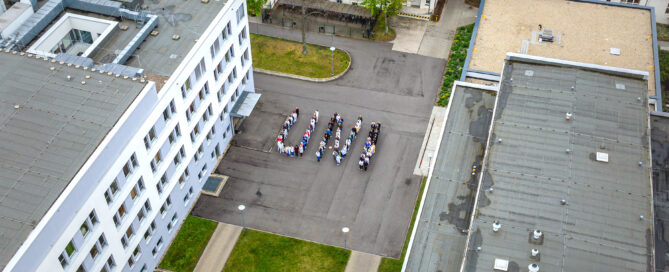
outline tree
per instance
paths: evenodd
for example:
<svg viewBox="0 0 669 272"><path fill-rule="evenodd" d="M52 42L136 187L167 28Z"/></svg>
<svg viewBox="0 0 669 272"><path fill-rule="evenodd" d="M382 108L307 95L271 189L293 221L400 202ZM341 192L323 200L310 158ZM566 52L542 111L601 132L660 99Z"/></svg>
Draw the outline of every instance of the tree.
<svg viewBox="0 0 669 272"><path fill-rule="evenodd" d="M388 17L396 16L398 11L400 10L402 6L403 0L364 0L361 4L368 9L373 17L377 17L378 15L383 14L385 18L384 17L385 23L385 33L387 36L389 31L388 22Z"/></svg>
<svg viewBox="0 0 669 272"><path fill-rule="evenodd" d="M247 9L249 14L253 14L256 16L261 16L262 9L265 5L267 2L267 0L247 0Z"/></svg>

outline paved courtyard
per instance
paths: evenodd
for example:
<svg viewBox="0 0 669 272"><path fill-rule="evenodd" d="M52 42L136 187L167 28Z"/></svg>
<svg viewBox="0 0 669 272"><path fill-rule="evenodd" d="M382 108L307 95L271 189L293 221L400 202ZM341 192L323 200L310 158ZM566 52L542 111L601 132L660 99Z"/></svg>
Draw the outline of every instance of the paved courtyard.
<svg viewBox="0 0 669 272"><path fill-rule="evenodd" d="M217 172L230 177L218 198L202 195L191 213L198 216L230 224L242 225L242 219L246 227L342 247L379 255L399 258L410 221L420 184L420 177L412 175L436 94L439 88L445 60L391 51L391 44L367 42L308 33L308 42L331 45L347 50L353 59L351 70L340 79L327 83L311 83L259 74L255 74L255 86L262 95L252 114L243 123L240 134L236 135L229 150L219 165ZM318 138L323 134L330 116L335 111L343 115L345 128L350 128L357 116L362 115L364 119L361 135L352 145L353 149L339 167L330 154L317 163L314 154L318 146ZM316 108L321 112L321 118L304 157L288 158L276 152L275 139L284 117L295 107L300 107L301 115L289 134L287 143L295 144L307 127L311 115ZM358 169L357 159L362 151L363 137L368 134L371 120L383 123L376 153L367 172ZM250 31L295 40L299 38L299 32L253 24ZM248 206L242 217L237 208L240 203ZM350 227L349 237L343 237L341 227Z"/></svg>

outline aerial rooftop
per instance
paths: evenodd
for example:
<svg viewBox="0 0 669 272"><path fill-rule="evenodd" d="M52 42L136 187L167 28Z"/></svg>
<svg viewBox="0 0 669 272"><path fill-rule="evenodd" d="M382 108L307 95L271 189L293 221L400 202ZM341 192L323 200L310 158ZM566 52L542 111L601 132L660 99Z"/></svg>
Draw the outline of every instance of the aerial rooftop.
<svg viewBox="0 0 669 272"><path fill-rule="evenodd" d="M411 250L407 252L406 271L459 271L467 236L466 231L469 227L471 210L473 205L476 185L478 181L472 173L473 166L480 166L483 157L495 101L495 90L491 87L460 82L456 82L449 104L450 106L435 160L432 173L429 177L428 187L410 244Z"/></svg>
<svg viewBox="0 0 669 272"><path fill-rule="evenodd" d="M490 271L494 264L507 262L508 267L524 269L531 263L537 263L543 271L652 271L653 226L651 210L651 183L646 73L605 67L511 54L507 59L493 117L493 123L474 209L475 213L469 233L464 271ZM531 249L539 249L539 258L530 258ZM501 225L496 233L492 225L497 222ZM538 240L533 237L536 230L540 231Z"/></svg>
<svg viewBox="0 0 669 272"><path fill-rule="evenodd" d="M597 4L574 1L554 0L488 0L480 7L483 9L470 62L468 69L498 73L502 71L505 56L507 52L520 53L538 56L638 70L649 72L648 89L650 95L655 95L653 32L651 25L651 11L644 9L621 7L604 4ZM544 29L553 30L554 42L542 42L538 41L539 25ZM619 56L611 53L611 48L619 49Z"/></svg>
<svg viewBox="0 0 669 272"><path fill-rule="evenodd" d="M0 271L6 265L57 198L139 93L146 86L146 81L113 76L37 58L31 54L23 56L2 50L0 54L0 126Z"/></svg>

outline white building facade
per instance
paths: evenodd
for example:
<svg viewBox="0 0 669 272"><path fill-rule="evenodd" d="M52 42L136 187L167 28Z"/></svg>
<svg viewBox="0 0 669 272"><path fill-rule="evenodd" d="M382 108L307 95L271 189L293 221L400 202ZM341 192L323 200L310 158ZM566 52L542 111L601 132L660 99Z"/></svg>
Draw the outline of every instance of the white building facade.
<svg viewBox="0 0 669 272"><path fill-rule="evenodd" d="M76 175L70 182L4 269L4 271L152 271L156 267L196 200L203 185L227 147L234 133L231 111L242 92L254 92L248 24L244 0L230 0L205 30L179 66L158 90L154 82L149 81Z"/></svg>

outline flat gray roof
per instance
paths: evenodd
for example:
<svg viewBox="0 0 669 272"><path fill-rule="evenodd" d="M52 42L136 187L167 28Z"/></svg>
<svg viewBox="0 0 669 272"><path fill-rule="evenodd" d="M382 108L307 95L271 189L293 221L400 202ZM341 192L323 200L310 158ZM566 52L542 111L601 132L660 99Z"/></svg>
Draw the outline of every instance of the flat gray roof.
<svg viewBox="0 0 669 272"><path fill-rule="evenodd" d="M146 83L106 75L45 60L1 51L0 56L0 129L0 271L4 268L33 229L121 116L144 87ZM72 80L65 79L69 74Z"/></svg>
<svg viewBox="0 0 669 272"><path fill-rule="evenodd" d="M655 266L658 271L666 270L669 265L669 168L669 113L660 113L654 112L651 116L651 144L653 168L654 209L656 222L655 225Z"/></svg>
<svg viewBox="0 0 669 272"><path fill-rule="evenodd" d="M469 227L470 217L477 181L476 176L472 175L473 165L479 169L482 161L489 130L495 99L494 92L474 87L456 85L451 98L450 105L434 166L420 216L418 220L407 262L406 271L459 271L467 236L466 231Z"/></svg>
<svg viewBox="0 0 669 272"><path fill-rule="evenodd" d="M206 4L196 1L170 0L152 0L145 2L149 13L159 16L158 28L154 29L160 32L157 36L149 35L124 65L142 68L148 73L166 76L170 76L192 48L205 30L228 1L211 0ZM174 34L181 36L179 40L171 39ZM236 21L232 20L231 24L235 25ZM237 40L236 36L230 38Z"/></svg>
<svg viewBox="0 0 669 272"><path fill-rule="evenodd" d="M464 271L491 271L496 258L509 260L509 271L525 271L530 263L537 263L543 271L652 271L652 228L648 114L647 81L636 76L615 75L582 68L507 60L504 70L496 107L491 137L486 156L482 181L478 190L478 199L468 241ZM535 242L529 237L536 228L544 233L542 240ZM540 260L530 259L531 248L540 249ZM608 162L596 161L597 152L608 153ZM493 232L492 225L496 220L501 223L501 231ZM568 112L573 114L571 120L565 120ZM566 200L566 205L561 205L561 199Z"/></svg>

